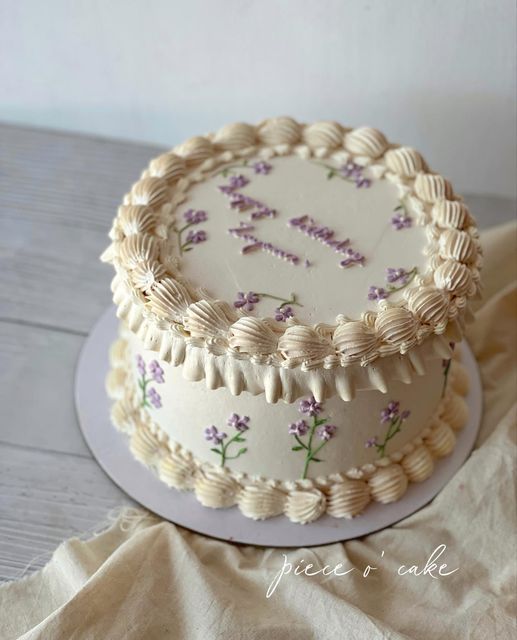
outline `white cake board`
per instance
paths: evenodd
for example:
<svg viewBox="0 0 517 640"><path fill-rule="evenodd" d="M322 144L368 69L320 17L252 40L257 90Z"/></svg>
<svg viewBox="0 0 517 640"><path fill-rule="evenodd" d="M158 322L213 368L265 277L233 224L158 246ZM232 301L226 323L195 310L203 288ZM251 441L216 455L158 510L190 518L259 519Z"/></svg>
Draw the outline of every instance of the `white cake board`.
<svg viewBox="0 0 517 640"><path fill-rule="evenodd" d="M462 361L470 373L471 389L466 399L469 409L469 423L458 433L456 445L451 455L436 462L435 469L431 477L422 483L410 483L406 493L400 501L386 505L371 502L364 513L350 520L334 518L326 515L312 523L305 525L291 523L284 515L262 521L255 521L244 517L236 507L225 509L212 509L203 507L191 492L180 492L166 486L145 466L134 459L129 449L127 436L117 431L110 421L111 400L107 396L104 384L109 367L108 354L111 343L117 338L119 322L115 315L115 310L110 308L101 317L94 327L82 349L78 363L75 382L75 395L78 418L85 440L97 461L110 478L131 497L149 510L170 521L197 532L226 541L272 547L294 547L322 545L359 537L387 527L410 515L428 503L447 483L462 465L472 450L480 423L482 403L482 390L477 364L467 343L462 344Z"/></svg>

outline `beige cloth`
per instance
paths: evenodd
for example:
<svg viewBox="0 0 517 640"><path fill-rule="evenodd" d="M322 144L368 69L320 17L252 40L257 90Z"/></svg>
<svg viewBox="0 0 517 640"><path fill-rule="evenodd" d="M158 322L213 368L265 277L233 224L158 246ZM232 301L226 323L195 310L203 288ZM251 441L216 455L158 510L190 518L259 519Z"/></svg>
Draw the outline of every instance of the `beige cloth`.
<svg viewBox="0 0 517 640"><path fill-rule="evenodd" d="M283 564L282 551L233 545L196 534L144 513L124 513L112 527L87 542L72 538L58 548L49 564L39 573L0 589L0 637L4 640L15 638L65 640L195 638L204 639L362 638L489 639L515 638L516 542L515 462L516 458L515 392L517 387L515 363L517 305L516 286L516 229L513 224L489 230L483 237L486 260L484 275L485 297L468 337L480 364L484 388L484 416L475 452L431 504L394 526L356 541L309 549L287 550L287 558L294 566L302 560L320 568L342 563L341 571L354 566L356 570L346 576L284 576L270 599L265 598L268 587ZM398 566L417 564L422 568L432 551L441 544L448 545L438 564L446 562L453 574L435 580L428 575L397 575ZM366 578L361 575L367 563L379 567Z"/></svg>

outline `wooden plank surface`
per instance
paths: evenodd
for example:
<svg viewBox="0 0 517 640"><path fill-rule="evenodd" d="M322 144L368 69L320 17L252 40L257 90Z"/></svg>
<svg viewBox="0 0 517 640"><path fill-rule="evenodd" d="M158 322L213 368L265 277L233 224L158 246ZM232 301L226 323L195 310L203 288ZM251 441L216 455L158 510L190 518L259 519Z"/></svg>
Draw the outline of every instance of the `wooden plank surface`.
<svg viewBox="0 0 517 640"><path fill-rule="evenodd" d="M99 263L98 257L107 244L107 232L119 201L151 157L161 151L155 147L0 124L0 569L0 580L9 580L43 566L50 554L63 539L92 529L105 519L111 508L131 502L100 469L82 440L73 405L73 378L78 354L87 332L110 301L111 268ZM479 195L467 200L483 228L514 217L515 202Z"/></svg>

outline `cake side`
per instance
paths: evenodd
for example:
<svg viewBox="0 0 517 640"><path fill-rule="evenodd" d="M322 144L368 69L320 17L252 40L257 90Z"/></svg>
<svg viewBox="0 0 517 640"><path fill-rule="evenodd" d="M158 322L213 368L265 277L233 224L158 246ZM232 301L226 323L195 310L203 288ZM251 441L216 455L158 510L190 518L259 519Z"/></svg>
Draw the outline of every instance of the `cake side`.
<svg viewBox="0 0 517 640"><path fill-rule="evenodd" d="M294 522L310 522L326 511L337 517L353 517L362 511L370 501L391 502L404 495L408 481L422 481L432 473L435 459L451 452L455 442L454 431L462 427L468 416L463 396L469 387L466 372L458 362L440 362L422 379L420 389L404 386L406 394L402 401L370 391L348 404L336 399L322 405L307 397L299 406L282 403L272 406L246 394L233 398L226 389L202 392L198 383L188 382L177 376L177 369L152 359L152 353L145 353L128 331L125 337L114 344L111 355L112 369L108 381L108 391L115 400L111 418L118 428L130 434L130 448L136 458L157 471L160 479L176 489L192 489L204 506L227 507L238 503L245 516L264 518L284 513Z"/></svg>

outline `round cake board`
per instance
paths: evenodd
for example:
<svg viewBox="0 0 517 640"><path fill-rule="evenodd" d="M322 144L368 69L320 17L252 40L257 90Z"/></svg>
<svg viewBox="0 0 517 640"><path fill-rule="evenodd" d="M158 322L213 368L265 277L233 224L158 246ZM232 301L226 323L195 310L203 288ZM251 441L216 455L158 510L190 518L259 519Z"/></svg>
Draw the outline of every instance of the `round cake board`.
<svg viewBox="0 0 517 640"><path fill-rule="evenodd" d="M482 401L482 388L477 364L468 345L462 342L462 360L469 372L472 387L466 399L469 409L469 422L457 435L456 447L449 456L438 461L430 478L421 483L410 483L406 493L400 501L386 505L371 502L364 513L350 520L334 518L326 515L312 523L305 525L291 523L284 515L258 522L244 517L237 507L226 509L212 509L201 506L192 492L180 492L166 486L148 468L137 461L131 454L127 436L117 431L110 421L111 401L105 392L105 379L109 369L108 353L111 344L117 337L119 322L111 307L101 317L91 332L83 347L76 370L75 391L76 408L82 432L91 452L107 475L128 495L147 509L172 522L199 533L227 541L270 547L296 547L322 545L360 537L387 527L410 515L431 501L462 465L472 450L480 424Z"/></svg>

